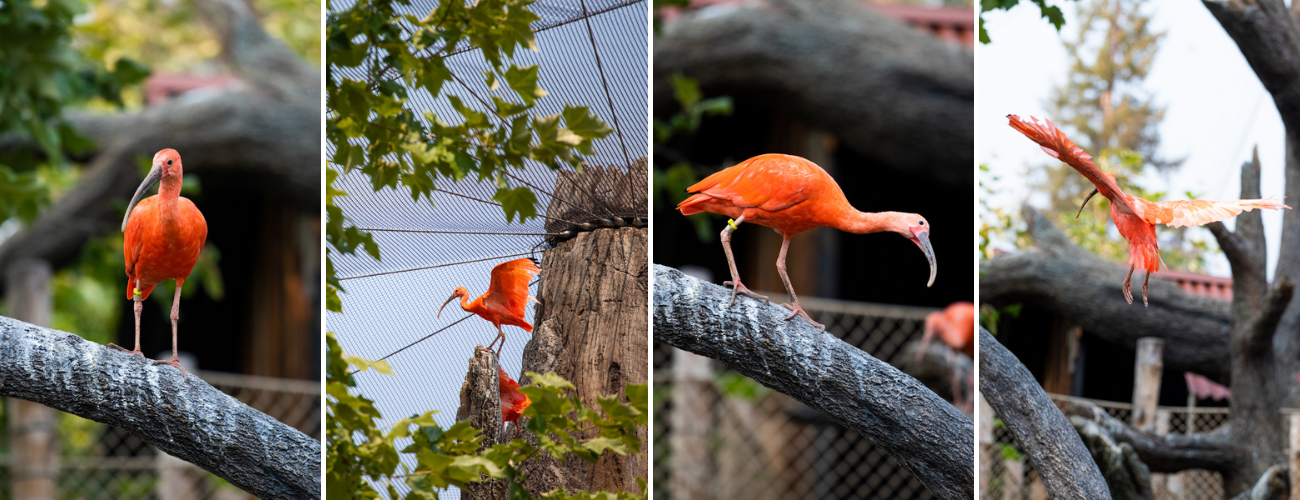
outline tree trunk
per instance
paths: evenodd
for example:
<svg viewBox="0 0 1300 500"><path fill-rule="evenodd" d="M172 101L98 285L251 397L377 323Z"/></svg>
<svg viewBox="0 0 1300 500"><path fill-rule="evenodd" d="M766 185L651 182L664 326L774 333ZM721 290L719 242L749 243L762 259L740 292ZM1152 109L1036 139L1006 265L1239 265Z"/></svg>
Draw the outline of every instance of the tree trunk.
<svg viewBox="0 0 1300 500"><path fill-rule="evenodd" d="M686 15L665 26L654 44L655 100L661 106L673 106L672 87L665 80L678 73L696 79L706 95L729 95L743 101L748 97L838 136L843 144L877 161L878 165L932 178L954 186L970 187L971 149L952 146L970 143L973 132L973 55L970 50L942 41L850 0L770 0L763 2L743 2L708 8ZM655 116L671 114L659 109Z"/></svg>
<svg viewBox="0 0 1300 500"><path fill-rule="evenodd" d="M1071 424L1041 388L1030 372L986 330L981 327L979 333L980 390L997 417L1002 420L1054 499L1111 499L1110 490L1090 453Z"/></svg>
<svg viewBox="0 0 1300 500"><path fill-rule="evenodd" d="M974 423L911 376L802 321L785 321L787 309L742 297L730 308L731 290L686 276L674 269L656 265L654 296L654 340L718 360L755 381L807 404L841 425L855 431L896 459L937 497L947 499L970 499L974 494Z"/></svg>
<svg viewBox="0 0 1300 500"><path fill-rule="evenodd" d="M41 404L16 398L8 398L6 402L8 414L11 449L11 492L13 498L21 500L54 500L57 495L57 483L59 474L57 422L57 411ZM13 263L6 274L8 311L20 320L47 327L51 321L52 301L50 286L52 271L48 262L36 259L22 259Z"/></svg>
<svg viewBox="0 0 1300 500"><path fill-rule="evenodd" d="M224 394L193 375L185 378L171 366L152 366L138 358L82 339L75 335L0 317L0 396L17 397L122 429L160 450L190 462L263 499L288 499L319 498L321 493L320 442Z"/></svg>
<svg viewBox="0 0 1300 500"><path fill-rule="evenodd" d="M561 172L546 214L572 221L592 222L592 229L547 226L548 233L576 229L577 235L544 252L534 334L524 350L523 370L540 373L555 372L572 383L581 402L589 408L598 408L597 396L623 396L626 384L646 384L648 367L648 325L646 313L648 290L648 230L643 227L629 227L633 218L645 219L647 183L646 158L635 160L627 172L618 168L587 167L582 173ZM561 487L569 492L602 490L640 492L637 480L648 477L648 433L644 428L637 432L643 444L642 453L625 455L605 454L596 465L579 459L561 463L544 453L525 464L520 471L527 476L526 489L536 495ZM521 376L520 384L528 384L527 376Z"/></svg>
<svg viewBox="0 0 1300 500"><path fill-rule="evenodd" d="M486 349L475 352L475 356L469 359L469 367L460 394L461 404L456 415L456 421L469 420L472 426L480 430L483 438L480 442L480 452L510 439L503 439L501 405L499 386L498 360L492 351ZM493 500L504 498L505 482L500 480L466 484L462 489L462 498L469 500Z"/></svg>

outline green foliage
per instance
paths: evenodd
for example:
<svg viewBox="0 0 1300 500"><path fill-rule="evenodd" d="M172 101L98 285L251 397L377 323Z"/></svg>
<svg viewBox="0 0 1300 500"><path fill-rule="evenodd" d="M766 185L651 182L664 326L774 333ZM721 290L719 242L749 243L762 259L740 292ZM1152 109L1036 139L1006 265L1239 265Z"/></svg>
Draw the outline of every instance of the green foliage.
<svg viewBox="0 0 1300 500"><path fill-rule="evenodd" d="M423 18L397 14L397 8L410 6L407 0L363 1L326 17L326 103L330 111L325 134L336 150L327 167L327 309L341 313L340 284L331 261L335 254L352 255L360 248L379 260L379 248L369 233L360 230L346 218L335 200L348 194L334 183L343 174L358 171L370 180L372 189L405 189L414 201L430 200L437 180L458 181L467 178L493 183L506 222L524 222L537 216L537 199L528 187L515 185L506 174L510 169L522 169L528 159L558 170L565 166L580 169L582 155L593 154L593 141L614 132L585 106L566 105L561 113L547 116L529 114L547 93L538 83L539 66L521 67L507 63L519 49L538 50L529 24L539 18L529 10L533 0L484 0L471 4L444 2ZM443 60L462 41L475 47L490 69L482 74L491 102L488 112L477 111L455 95L442 92L453 76ZM445 99L457 113L441 117L431 112L418 114L407 105L410 92L427 92L436 99ZM359 68L366 76L364 81L341 75L339 68Z"/></svg>
<svg viewBox="0 0 1300 500"><path fill-rule="evenodd" d="M657 156L675 156L666 143L674 136L695 134L705 116L729 116L733 111L733 101L728 95L705 99L696 80L675 73L671 80L674 91L674 96L681 109L668 120L653 119L654 148ZM700 180L695 166L682 159L665 168L656 161L652 174L653 190L656 209L670 209L686 198L686 189ZM710 241L714 234L710 222L710 218L721 217L711 214L688 218L695 228L698 238L702 241ZM665 201L673 206L664 206Z"/></svg>
<svg viewBox="0 0 1300 500"><path fill-rule="evenodd" d="M724 396L749 401L756 401L774 391L737 372L730 370L717 373L715 382Z"/></svg>
<svg viewBox="0 0 1300 500"><path fill-rule="evenodd" d="M982 44L989 44L991 40L984 27L983 13L993 10L1009 10L1019 4L1020 0L980 0L980 13L978 21L979 27L979 39ZM1060 8L1055 5L1048 5L1047 0L1028 0L1039 7L1041 16L1053 25L1058 33L1064 24L1064 17Z"/></svg>
<svg viewBox="0 0 1300 500"><path fill-rule="evenodd" d="M993 335L998 335L998 325L999 325L1003 315L1008 315L1013 318L1019 318L1024 305L1020 303L1015 303L999 308L993 306L989 304L982 304L979 310L979 324L987 330Z"/></svg>
<svg viewBox="0 0 1300 500"><path fill-rule="evenodd" d="M563 395L574 386L556 374L527 373L534 384L520 388L533 402L525 411L528 431L538 437L539 448L521 439L480 450L481 433L464 420L444 430L434 419L435 410L400 420L384 431L375 422L382 417L372 400L357 394L355 380L349 373L350 366L362 371L373 368L382 374L393 374L387 362L373 362L344 354L333 333L327 333L326 499L380 498L379 484L390 499L437 499L439 489L488 480L505 480L511 499L530 499L517 468L541 451L564 461L571 456L594 462L605 453L641 453L637 430L646 424L649 415L647 385L627 385L625 392L629 403L622 403L615 397L598 397L599 411L584 407L576 397ZM581 492L571 495L559 490L547 493L541 498L559 500L594 499L644 499L644 482L641 493ZM412 470L400 462L402 454L414 455L418 465ZM403 497L393 481L398 481L409 490ZM595 434L589 438L574 437Z"/></svg>

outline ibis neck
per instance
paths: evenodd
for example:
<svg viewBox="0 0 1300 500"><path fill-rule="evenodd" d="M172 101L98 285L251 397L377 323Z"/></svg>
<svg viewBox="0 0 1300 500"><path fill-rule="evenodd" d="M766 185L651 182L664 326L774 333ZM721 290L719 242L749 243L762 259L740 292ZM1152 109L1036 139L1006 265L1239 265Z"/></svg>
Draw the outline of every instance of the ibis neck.
<svg viewBox="0 0 1300 500"><path fill-rule="evenodd" d="M159 215L163 223L164 227L174 227L180 225L179 202L181 187L181 179L177 176L170 176L162 179L159 183L158 199L160 211Z"/></svg>
<svg viewBox="0 0 1300 500"><path fill-rule="evenodd" d="M895 213L891 212L874 213L870 212L861 212L849 207L844 215L838 218L838 223L835 227L843 231L858 234L863 234L890 231Z"/></svg>

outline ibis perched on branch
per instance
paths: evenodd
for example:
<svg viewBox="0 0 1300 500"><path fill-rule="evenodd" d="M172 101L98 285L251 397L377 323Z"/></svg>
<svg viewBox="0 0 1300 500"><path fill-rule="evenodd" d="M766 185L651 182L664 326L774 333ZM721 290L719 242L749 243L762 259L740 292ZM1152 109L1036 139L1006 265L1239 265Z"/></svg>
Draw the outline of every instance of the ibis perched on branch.
<svg viewBox="0 0 1300 500"><path fill-rule="evenodd" d="M140 348L140 322L143 300L147 298L155 286L167 280L175 280L176 287L170 316L172 327L172 356L170 361L154 361L155 365L162 364L174 366L187 376L177 356L177 327L182 286L194 267L205 244L207 232L206 220L192 201L180 196L183 169L180 155L174 149L163 149L153 157L151 169L137 189L127 208L121 228L124 234L125 271L128 276L127 298L134 301L135 329L135 348L129 351L114 344L108 344L113 348L144 358ZM155 183L159 184L158 194L141 200L141 196Z"/></svg>
<svg viewBox="0 0 1300 500"><path fill-rule="evenodd" d="M1159 253L1155 228L1155 224L1167 224L1172 227L1201 225L1234 217L1244 211L1248 212L1254 209L1273 209L1292 208L1281 203L1281 198L1218 201L1208 200L1180 200L1153 202L1124 193L1117 183L1113 174L1101 171L1091 160L1091 156L1075 144L1048 119L1041 123L1034 117L1024 120L1015 115L1007 115L1011 126L1037 143L1049 155L1066 163L1088 179L1096 187L1082 202L1079 214L1093 196L1099 193L1109 199L1111 216L1121 236L1129 242L1129 271L1123 283L1123 292L1128 303L1132 304L1131 276L1136 268L1146 270L1142 293L1144 306L1148 304L1147 291L1150 275L1158 271L1163 263Z"/></svg>
<svg viewBox="0 0 1300 500"><path fill-rule="evenodd" d="M513 325L530 332L534 329L524 318L526 305L529 300L541 304L538 300L527 293L532 278L541 272L535 263L526 257L497 265L491 272L491 277L488 291L470 303L468 291L463 287L457 287L451 296L444 302L437 315L453 300L459 297L461 309L475 314L492 323L498 330L498 335L487 348L491 349L499 340L502 344L497 349L498 356L504 345L505 337L500 325Z"/></svg>
<svg viewBox="0 0 1300 500"><path fill-rule="evenodd" d="M686 189L693 194L676 207L685 216L707 211L732 217L720 235L733 279L723 284L733 286L732 305L738 293L766 301L766 297L751 291L741 283L730 244L731 234L742 222L750 222L772 228L784 237L776 266L793 303L782 305L791 311L787 321L798 314L815 327L824 329L824 325L814 322L800 306L786 271L785 259L791 238L796 234L817 227L829 227L856 234L894 232L917 244L924 253L930 267L928 286L933 284L937 270L934 254L929 238L930 227L925 218L916 214L896 212L871 213L858 211L851 206L837 183L827 172L814 163L801 157L778 154L767 154L754 157L710 176Z"/></svg>

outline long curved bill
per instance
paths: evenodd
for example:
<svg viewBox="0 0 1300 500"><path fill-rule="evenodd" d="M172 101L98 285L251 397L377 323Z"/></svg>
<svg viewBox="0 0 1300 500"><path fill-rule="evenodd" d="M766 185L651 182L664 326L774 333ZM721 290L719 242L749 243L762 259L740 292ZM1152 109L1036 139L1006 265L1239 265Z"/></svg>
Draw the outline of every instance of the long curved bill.
<svg viewBox="0 0 1300 500"><path fill-rule="evenodd" d="M443 309L445 309L446 305L447 305L458 296L454 293L453 292L452 296L447 299L439 310L436 316L436 318L440 318L440 315Z"/></svg>
<svg viewBox="0 0 1300 500"><path fill-rule="evenodd" d="M162 174L159 166L156 163L151 169L137 189L126 210L121 228L124 233L130 217L135 207L144 194L155 184L159 182Z"/></svg>
<svg viewBox="0 0 1300 500"><path fill-rule="evenodd" d="M1085 199L1079 210L1076 214L1076 220L1081 214L1081 212L1086 206L1092 197L1098 194L1098 189L1094 189Z"/></svg>
<svg viewBox="0 0 1300 500"><path fill-rule="evenodd" d="M927 287L933 286L937 273L937 266L933 249L930 242L928 231L915 232L916 242L921 248L925 254L930 266L930 274Z"/></svg>

